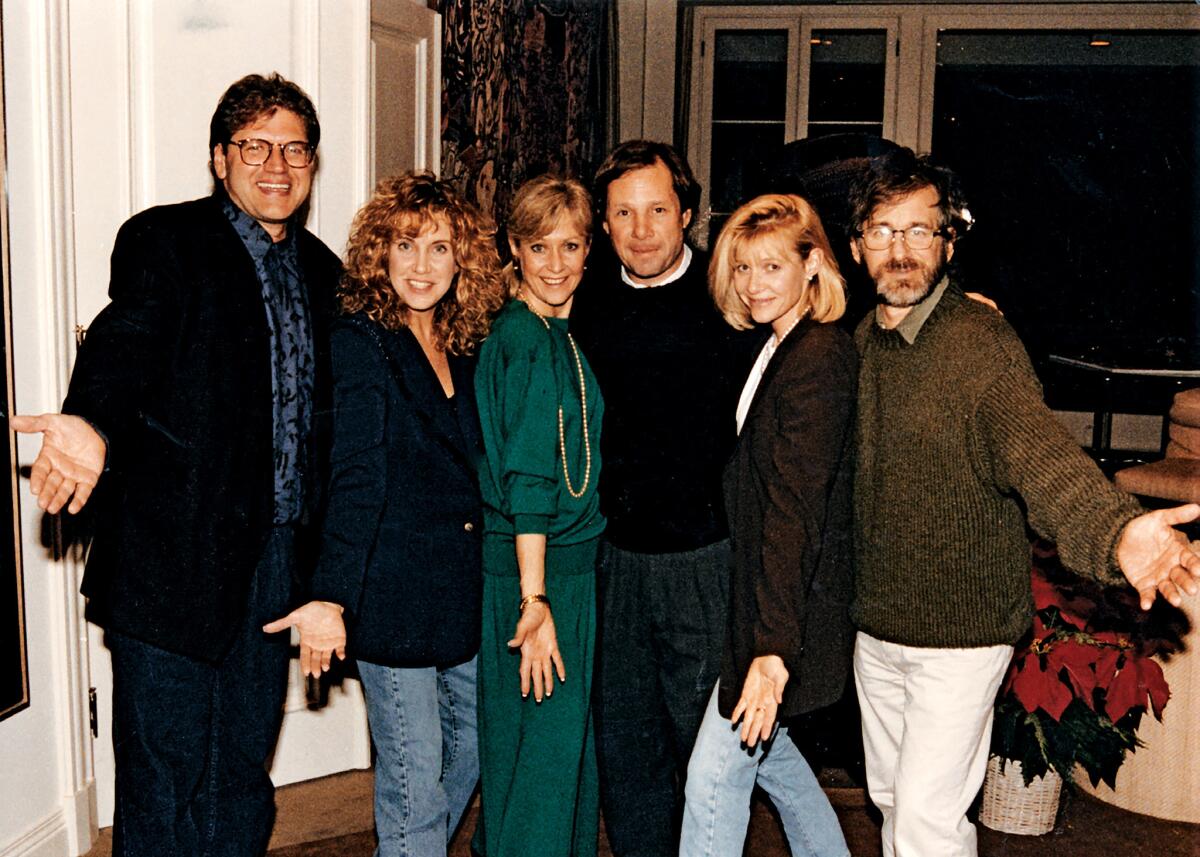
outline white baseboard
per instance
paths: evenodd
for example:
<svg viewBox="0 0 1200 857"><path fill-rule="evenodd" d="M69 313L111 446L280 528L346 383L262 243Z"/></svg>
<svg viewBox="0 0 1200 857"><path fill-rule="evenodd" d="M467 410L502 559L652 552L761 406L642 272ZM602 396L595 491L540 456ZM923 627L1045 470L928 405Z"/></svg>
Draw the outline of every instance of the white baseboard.
<svg viewBox="0 0 1200 857"><path fill-rule="evenodd" d="M0 857L65 857L85 854L90 851L97 838L98 831L95 824L95 781L89 781L87 785L75 794L65 798L61 809L45 818L16 839L0 849Z"/></svg>
<svg viewBox="0 0 1200 857"><path fill-rule="evenodd" d="M96 783L94 779L89 779L84 787L64 800L62 812L68 835L69 855L82 855L90 851L98 836Z"/></svg>
<svg viewBox="0 0 1200 857"><path fill-rule="evenodd" d="M71 853L69 838L65 815L60 811L49 816L5 847L0 848L0 857L62 857Z"/></svg>

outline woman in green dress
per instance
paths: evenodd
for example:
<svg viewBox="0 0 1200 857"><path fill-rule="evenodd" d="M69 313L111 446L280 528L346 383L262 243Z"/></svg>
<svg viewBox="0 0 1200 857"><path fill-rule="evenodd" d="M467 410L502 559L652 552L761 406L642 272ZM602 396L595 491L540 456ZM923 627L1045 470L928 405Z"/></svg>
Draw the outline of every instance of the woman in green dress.
<svg viewBox="0 0 1200 857"><path fill-rule="evenodd" d="M595 623L595 558L603 524L596 491L600 466L599 435L603 405L596 380L567 329L567 319L590 247L591 201L584 187L573 180L541 175L517 190L507 228L514 261L507 271L512 299L501 311L480 354L475 387L487 458L480 477L484 509L484 579L482 639L479 666L482 813L474 844L481 857L591 857L597 850L598 794L590 704Z"/></svg>

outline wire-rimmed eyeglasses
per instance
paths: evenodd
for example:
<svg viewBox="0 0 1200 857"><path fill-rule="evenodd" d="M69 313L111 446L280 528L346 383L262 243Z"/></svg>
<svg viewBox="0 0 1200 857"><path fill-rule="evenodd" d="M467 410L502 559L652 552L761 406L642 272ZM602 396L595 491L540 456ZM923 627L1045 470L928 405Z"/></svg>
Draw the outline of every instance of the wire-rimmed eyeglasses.
<svg viewBox="0 0 1200 857"><path fill-rule="evenodd" d="M912 226L905 229L897 229L884 225L875 225L857 231L868 250L879 251L889 249L897 237L901 237L905 245L912 250L925 250L930 248L937 237L950 238L953 232L944 227L936 229L924 226Z"/></svg>
<svg viewBox="0 0 1200 857"><path fill-rule="evenodd" d="M312 163L315 154L313 146L304 141L292 141L284 143L275 143L255 137L238 141L231 140L229 144L238 147L243 163L248 166L259 166L268 161L274 148L278 147L286 164L294 168L304 168Z"/></svg>

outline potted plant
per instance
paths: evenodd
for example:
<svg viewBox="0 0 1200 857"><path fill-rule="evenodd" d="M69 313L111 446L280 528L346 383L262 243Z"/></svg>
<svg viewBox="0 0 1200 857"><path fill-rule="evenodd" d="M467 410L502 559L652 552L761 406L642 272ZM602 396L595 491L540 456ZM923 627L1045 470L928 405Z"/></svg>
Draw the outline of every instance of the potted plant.
<svg viewBox="0 0 1200 857"><path fill-rule="evenodd" d="M1114 788L1116 775L1128 752L1140 745L1135 732L1148 709L1159 719L1171 695L1155 656L1168 656L1179 649L1188 623L1182 613L1166 605L1145 613L1138 608L1137 597L1128 587L1104 588L1063 570L1053 546L1039 541L1033 548L1032 584L1035 612L1031 629L1015 648L1013 659L996 702L989 770L981 822L1011 832L1045 832L1052 828L1058 800L1059 778L1071 785L1076 764L1083 768L1094 786L1102 780ZM1020 775L1013 789L1038 787L1054 796L1022 795L1032 805L1017 811L1017 816L1030 815L1025 809L1036 810L1042 818L1009 821L993 807L1004 777L1011 784L1017 772L1005 768L1016 768Z"/></svg>

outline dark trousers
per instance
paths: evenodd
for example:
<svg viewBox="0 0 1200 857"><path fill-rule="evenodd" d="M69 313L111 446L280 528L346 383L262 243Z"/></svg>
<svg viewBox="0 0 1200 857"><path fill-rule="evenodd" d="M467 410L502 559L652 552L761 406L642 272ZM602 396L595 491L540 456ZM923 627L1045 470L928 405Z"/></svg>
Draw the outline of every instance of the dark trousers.
<svg viewBox="0 0 1200 857"><path fill-rule="evenodd" d="M112 654L114 691L113 732L116 773L116 800L113 853L117 857L257 857L265 853L274 821L273 786L264 767L275 746L282 720L289 656L289 635L264 635L261 625L285 614L292 588L293 536L291 528L273 528L252 583L248 607L240 633L227 654L215 665L177 654L111 631L106 636Z"/></svg>
<svg viewBox="0 0 1200 857"><path fill-rule="evenodd" d="M712 690L719 676L727 616L730 551L728 540L693 551L662 554L631 553L602 542L598 569L599 629L593 699L603 814L609 841L615 857L674 857L678 852L678 835L687 763Z"/></svg>

